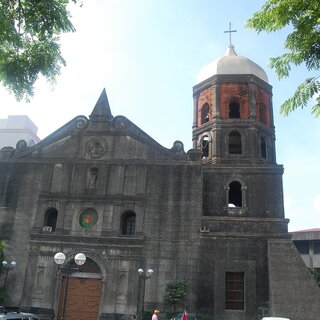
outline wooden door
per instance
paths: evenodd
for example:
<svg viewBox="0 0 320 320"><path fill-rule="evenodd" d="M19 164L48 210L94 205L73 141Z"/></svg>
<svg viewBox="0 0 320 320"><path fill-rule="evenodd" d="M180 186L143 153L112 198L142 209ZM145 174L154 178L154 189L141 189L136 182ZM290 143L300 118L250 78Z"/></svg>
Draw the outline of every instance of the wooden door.
<svg viewBox="0 0 320 320"><path fill-rule="evenodd" d="M64 320L98 320L99 316L99 310L101 294L102 283L100 279L95 279L79 278L69 277L69 281L68 286L66 304L65 315ZM65 281L65 277L62 282L60 293L60 298L58 311L58 315L57 319L61 319L63 311L64 297Z"/></svg>

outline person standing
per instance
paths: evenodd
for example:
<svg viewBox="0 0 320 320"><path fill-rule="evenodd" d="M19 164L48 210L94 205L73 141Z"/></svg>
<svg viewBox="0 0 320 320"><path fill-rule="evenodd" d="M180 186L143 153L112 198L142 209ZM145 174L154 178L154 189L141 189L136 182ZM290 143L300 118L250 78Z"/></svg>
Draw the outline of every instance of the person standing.
<svg viewBox="0 0 320 320"><path fill-rule="evenodd" d="M154 312L152 316L152 319L150 320L158 320L158 315L160 312L160 311L156 309L155 311L154 309Z"/></svg>

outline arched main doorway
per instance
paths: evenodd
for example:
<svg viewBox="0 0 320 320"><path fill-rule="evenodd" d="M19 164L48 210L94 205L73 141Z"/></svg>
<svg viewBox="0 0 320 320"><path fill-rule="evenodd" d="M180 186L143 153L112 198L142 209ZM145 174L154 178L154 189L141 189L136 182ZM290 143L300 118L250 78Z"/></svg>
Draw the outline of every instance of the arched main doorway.
<svg viewBox="0 0 320 320"><path fill-rule="evenodd" d="M64 318L70 320L97 320L99 317L99 312L102 284L100 267L91 259L87 257L86 263L81 266L80 270L74 273L70 274L68 280L64 275L60 282L59 299L57 319L62 319L63 313L64 311ZM72 260L69 264L70 269L76 267L75 263ZM68 282L66 288L66 280Z"/></svg>

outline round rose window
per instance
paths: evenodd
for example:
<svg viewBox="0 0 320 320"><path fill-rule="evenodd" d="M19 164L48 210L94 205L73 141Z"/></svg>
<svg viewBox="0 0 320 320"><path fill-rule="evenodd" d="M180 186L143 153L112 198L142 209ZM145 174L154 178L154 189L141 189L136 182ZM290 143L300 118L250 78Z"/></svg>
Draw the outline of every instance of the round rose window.
<svg viewBox="0 0 320 320"><path fill-rule="evenodd" d="M82 228L87 229L91 228L93 226L97 223L98 219L98 215L95 209L89 208L87 208L80 213L79 222Z"/></svg>

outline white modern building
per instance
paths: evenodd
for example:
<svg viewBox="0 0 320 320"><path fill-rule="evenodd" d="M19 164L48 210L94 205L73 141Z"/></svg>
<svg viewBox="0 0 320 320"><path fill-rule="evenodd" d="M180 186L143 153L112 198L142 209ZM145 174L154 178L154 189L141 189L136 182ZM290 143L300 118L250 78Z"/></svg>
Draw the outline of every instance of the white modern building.
<svg viewBox="0 0 320 320"><path fill-rule="evenodd" d="M307 267L313 270L320 271L320 228L315 228L313 229L309 229L292 232L291 231L292 239L294 243Z"/></svg>
<svg viewBox="0 0 320 320"><path fill-rule="evenodd" d="M0 119L0 149L4 147L16 147L17 142L21 140L25 140L28 146L32 146L40 141L40 139L37 135L38 128L37 127L28 116L24 115L9 115L7 119Z"/></svg>

